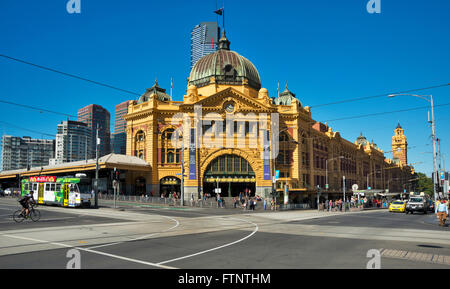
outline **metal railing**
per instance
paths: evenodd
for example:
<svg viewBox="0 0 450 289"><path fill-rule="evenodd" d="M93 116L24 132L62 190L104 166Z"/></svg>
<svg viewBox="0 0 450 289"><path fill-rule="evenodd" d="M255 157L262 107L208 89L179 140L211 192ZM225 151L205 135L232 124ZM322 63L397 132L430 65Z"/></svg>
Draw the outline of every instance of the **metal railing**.
<svg viewBox="0 0 450 289"><path fill-rule="evenodd" d="M235 203L233 198L223 198L221 202L219 202L214 198L207 198L209 199L185 200L185 207L212 208L220 208L251 211L248 205L244 206L239 200ZM144 204L161 205L168 206L181 207L181 199L154 197L128 195L120 195L115 197L117 202L126 202ZM287 205L279 205L277 210L283 210L310 209L310 204L289 204ZM114 195L112 194L99 194L99 200L114 201ZM260 200L256 202L254 210L259 211L264 210L264 200ZM269 199L266 204L266 210L271 210L271 204Z"/></svg>
<svg viewBox="0 0 450 289"><path fill-rule="evenodd" d="M220 208L242 210L250 211L251 210L249 206L245 206L238 200L235 206L234 198L223 198L221 203L214 198L207 198L209 199L185 200L185 207L212 208ZM127 202L143 204L148 204L170 206L181 207L181 200L172 198L151 197L130 195L120 195L115 197L117 202ZM311 209L310 204L281 204L277 206L277 210L300 210ZM99 194L99 200L114 201L114 194ZM264 200L260 200L256 202L254 210L257 211L264 211ZM271 211L271 202L268 200L266 204L266 211Z"/></svg>
<svg viewBox="0 0 450 289"><path fill-rule="evenodd" d="M310 204L304 203L302 204L283 204L279 205L280 210L291 210L306 209L310 209Z"/></svg>

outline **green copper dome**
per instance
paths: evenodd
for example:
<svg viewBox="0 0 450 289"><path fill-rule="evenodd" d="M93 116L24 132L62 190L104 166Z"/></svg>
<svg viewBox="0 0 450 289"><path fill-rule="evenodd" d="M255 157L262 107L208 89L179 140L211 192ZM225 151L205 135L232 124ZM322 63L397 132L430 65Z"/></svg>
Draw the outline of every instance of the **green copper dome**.
<svg viewBox="0 0 450 289"><path fill-rule="evenodd" d="M219 41L219 49L215 52L205 56L198 60L190 72L189 85L193 85L200 87L208 85L211 77L215 77L216 83L221 84L242 84L243 80L246 79L249 86L257 90L261 89L261 81L257 69L249 60L235 52L229 50L229 46L230 42L225 38L225 33L223 33L222 37Z"/></svg>

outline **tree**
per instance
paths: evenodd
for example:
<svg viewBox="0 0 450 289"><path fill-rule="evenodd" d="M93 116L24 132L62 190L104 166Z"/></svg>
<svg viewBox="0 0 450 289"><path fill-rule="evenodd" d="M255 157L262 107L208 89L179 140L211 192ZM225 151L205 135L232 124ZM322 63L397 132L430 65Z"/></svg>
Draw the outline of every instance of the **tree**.
<svg viewBox="0 0 450 289"><path fill-rule="evenodd" d="M415 178L416 180L412 182L412 186L416 192L424 192L432 197L434 193L433 186L433 182L432 178L427 177L424 173L417 172L416 174L415 172Z"/></svg>

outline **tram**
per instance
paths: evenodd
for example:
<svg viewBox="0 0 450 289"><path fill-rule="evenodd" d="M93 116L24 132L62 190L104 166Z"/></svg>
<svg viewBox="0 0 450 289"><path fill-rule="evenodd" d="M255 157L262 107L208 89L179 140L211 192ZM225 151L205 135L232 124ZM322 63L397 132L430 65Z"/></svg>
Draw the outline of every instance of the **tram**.
<svg viewBox="0 0 450 289"><path fill-rule="evenodd" d="M47 205L57 205L65 207L71 207L90 206L93 197L90 192L91 186L89 179L81 177L66 177L44 176L34 176L21 180L21 195L23 196L29 194L32 190L34 199L40 204Z"/></svg>

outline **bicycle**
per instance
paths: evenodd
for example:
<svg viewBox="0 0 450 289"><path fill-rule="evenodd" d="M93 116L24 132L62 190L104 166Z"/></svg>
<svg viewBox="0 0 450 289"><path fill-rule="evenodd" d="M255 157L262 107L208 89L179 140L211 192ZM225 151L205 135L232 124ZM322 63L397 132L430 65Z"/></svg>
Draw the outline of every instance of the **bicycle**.
<svg viewBox="0 0 450 289"><path fill-rule="evenodd" d="M31 203L29 207L29 213L26 215L22 214L22 209L20 209L14 212L13 215L13 220L18 223L20 223L24 221L26 219L30 219L34 222L37 222L40 218L40 211L34 208L38 205L36 204Z"/></svg>

